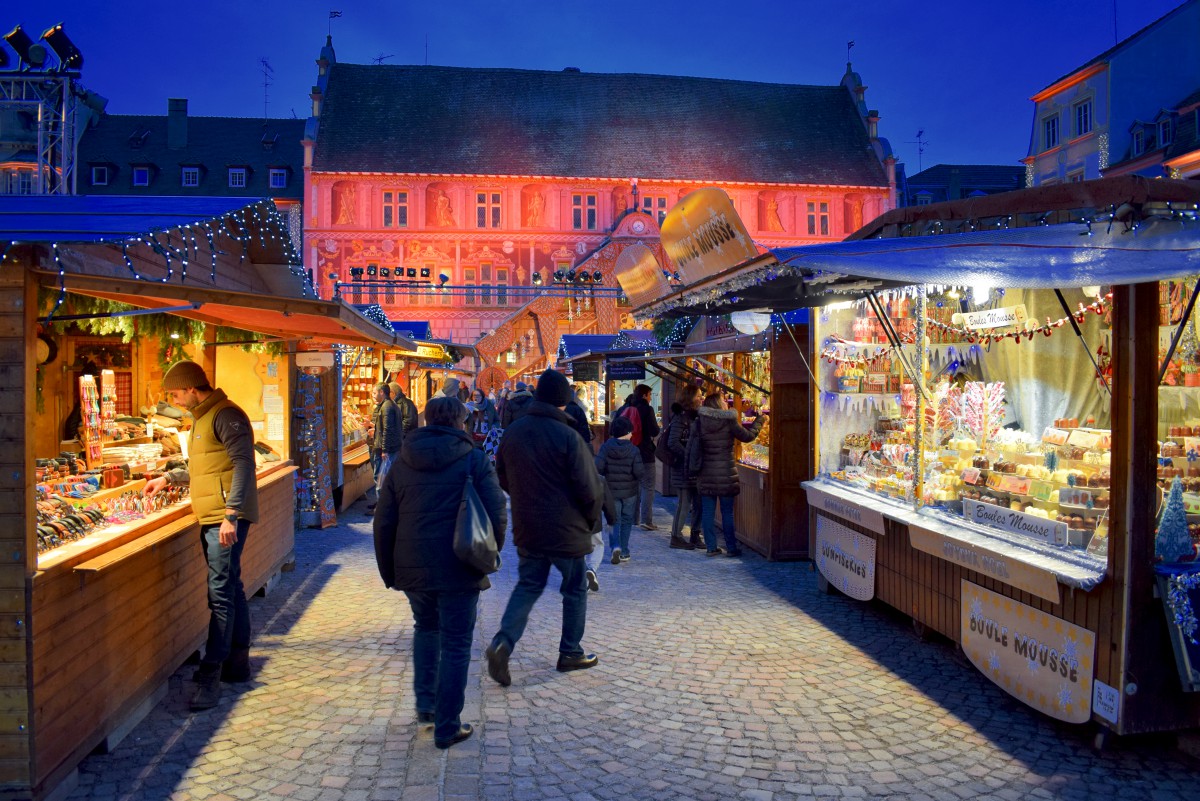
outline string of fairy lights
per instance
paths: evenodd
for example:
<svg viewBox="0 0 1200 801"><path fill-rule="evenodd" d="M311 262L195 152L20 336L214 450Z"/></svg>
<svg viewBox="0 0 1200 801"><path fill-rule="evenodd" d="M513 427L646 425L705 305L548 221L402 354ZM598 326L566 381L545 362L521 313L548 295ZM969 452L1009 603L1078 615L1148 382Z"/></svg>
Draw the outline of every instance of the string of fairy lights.
<svg viewBox="0 0 1200 801"><path fill-rule="evenodd" d="M103 237L78 243L105 245L117 250L130 274L135 280L167 284L177 277L180 283L187 282L189 268L201 259L201 233L207 243L209 260L209 280L215 284L218 257L231 253L219 246L223 238L232 241L231 249L239 247L239 266L249 257L250 247L256 243L263 249L276 246L282 248L289 271L301 281L302 297L315 298L316 294L289 232L289 224L271 200L264 200L209 219L132 236ZM49 245L58 281L58 295L47 317L51 319L67 299L67 273L61 257L61 249L71 243L54 241ZM152 277L139 272L130 251L145 261L144 250L162 259L165 272L161 277ZM8 240L0 254L0 266L9 260L14 246L26 243L19 240Z"/></svg>

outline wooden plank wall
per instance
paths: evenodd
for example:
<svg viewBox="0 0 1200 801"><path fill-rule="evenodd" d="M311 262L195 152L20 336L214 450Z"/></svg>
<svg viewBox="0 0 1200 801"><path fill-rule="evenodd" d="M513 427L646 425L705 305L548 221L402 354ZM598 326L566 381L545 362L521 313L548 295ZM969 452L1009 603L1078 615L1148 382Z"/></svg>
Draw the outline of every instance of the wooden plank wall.
<svg viewBox="0 0 1200 801"><path fill-rule="evenodd" d="M79 572L74 569L82 560L67 562L37 576L33 588L33 675L36 787L51 789L140 703L159 686L203 643L208 624L205 562L199 550L199 528L190 514L173 525L175 532L99 572ZM294 546L294 468L288 467L265 478L260 485L261 522L252 527L243 554L243 580L248 596L256 592L291 556Z"/></svg>
<svg viewBox="0 0 1200 801"><path fill-rule="evenodd" d="M32 444L26 424L26 414L34 407L35 365L33 332L37 287L27 281L19 259L28 258L28 251L14 248L0 269L0 794L29 788L32 774L31 753L29 673L29 577L35 554L32 545L33 495L29 488L33 463Z"/></svg>
<svg viewBox="0 0 1200 801"><path fill-rule="evenodd" d="M737 463L736 468L740 484L740 491L735 500L736 533L739 541L767 558L772 558L772 537L770 507L770 476L761 470ZM718 528L718 544L723 548L725 544ZM720 508L718 503L716 513L719 519Z"/></svg>

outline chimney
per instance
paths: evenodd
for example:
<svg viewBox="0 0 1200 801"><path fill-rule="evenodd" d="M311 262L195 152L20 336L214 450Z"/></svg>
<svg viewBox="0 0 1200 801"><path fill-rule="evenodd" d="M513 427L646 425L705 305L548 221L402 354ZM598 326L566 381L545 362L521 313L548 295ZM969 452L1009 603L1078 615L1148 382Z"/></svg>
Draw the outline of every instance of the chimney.
<svg viewBox="0 0 1200 801"><path fill-rule="evenodd" d="M168 102L167 141L168 148L172 150L180 150L187 147L187 116L188 100L184 98L170 98Z"/></svg>

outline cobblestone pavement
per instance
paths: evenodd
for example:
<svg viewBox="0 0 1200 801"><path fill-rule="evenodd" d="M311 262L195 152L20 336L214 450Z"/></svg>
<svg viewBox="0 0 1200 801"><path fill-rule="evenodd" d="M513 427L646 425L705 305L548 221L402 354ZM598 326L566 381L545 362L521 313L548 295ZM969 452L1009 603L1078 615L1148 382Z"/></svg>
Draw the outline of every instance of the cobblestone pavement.
<svg viewBox="0 0 1200 801"><path fill-rule="evenodd" d="M506 566L482 599L464 720L476 723L477 735L445 752L433 748L431 728L416 725L410 673L411 622L404 596L382 589L374 564L369 522L358 503L335 529L298 531L296 567L268 597L253 599L255 681L227 691L217 710L188 714L189 668L176 671L166 697L113 753L86 758L71 799L285 799L450 801L518 799L885 799L1200 799L1200 769L1165 738L1121 739L1101 753L1091 749L1092 729L1058 724L1021 705L986 680L946 643L921 643L905 619L878 606L820 594L808 563L769 563L752 553L739 560L668 549L666 533L634 530L631 562L600 569L601 592L590 596L585 646L601 656L598 668L565 674L554 671L561 607L553 578L512 658L513 685L501 689L483 671L481 651L496 628L515 578L516 554L506 548Z"/></svg>

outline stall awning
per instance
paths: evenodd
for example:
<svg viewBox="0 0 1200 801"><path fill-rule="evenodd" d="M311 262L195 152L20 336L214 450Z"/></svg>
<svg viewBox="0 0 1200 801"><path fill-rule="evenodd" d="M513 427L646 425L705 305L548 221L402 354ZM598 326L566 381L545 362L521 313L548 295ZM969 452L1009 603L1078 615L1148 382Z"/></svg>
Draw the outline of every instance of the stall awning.
<svg viewBox="0 0 1200 801"><path fill-rule="evenodd" d="M635 310L639 318L723 313L753 309L784 311L858 297L868 290L915 284L961 284L966 281L1016 288L1058 288L1135 283L1175 278L1200 272L1200 223L1195 214L1200 201L1200 184L1192 181L1151 180L1135 176L1037 188L889 212L844 242L779 249Z"/></svg>
<svg viewBox="0 0 1200 801"><path fill-rule="evenodd" d="M392 321L391 325L396 333L414 340L432 340L431 324L427 321Z"/></svg>
<svg viewBox="0 0 1200 801"><path fill-rule="evenodd" d="M198 309L171 313L210 324L228 326L284 339L302 339L320 343L366 345L403 350L416 350L415 342L386 330L343 301L281 297L235 292L194 285L167 284L71 273L63 278L67 291L115 301L143 308L178 307L181 303L199 303ZM60 276L43 272L35 273L42 284L52 289L60 286Z"/></svg>

